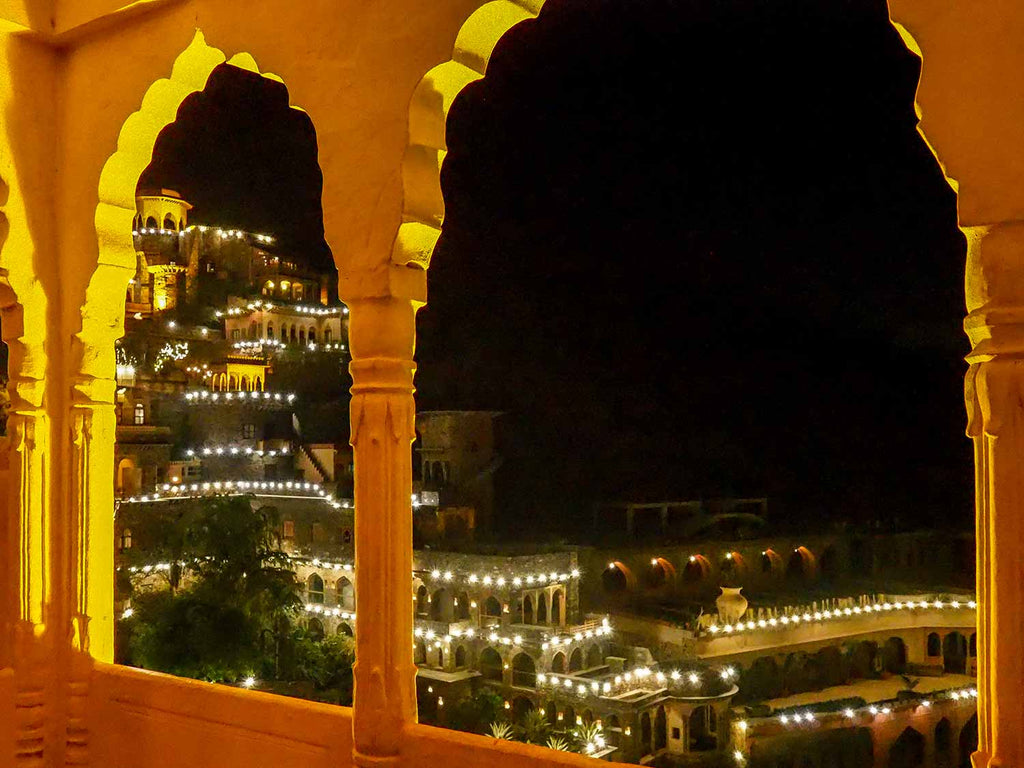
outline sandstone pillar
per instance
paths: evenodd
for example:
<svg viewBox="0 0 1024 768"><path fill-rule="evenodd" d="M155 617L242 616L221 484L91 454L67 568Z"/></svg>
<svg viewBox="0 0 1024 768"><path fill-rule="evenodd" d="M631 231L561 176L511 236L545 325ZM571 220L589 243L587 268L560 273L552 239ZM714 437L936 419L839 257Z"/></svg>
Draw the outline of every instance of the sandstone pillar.
<svg viewBox="0 0 1024 768"><path fill-rule="evenodd" d="M964 324L972 343L965 389L969 435L973 439L976 469L976 507L978 622L979 752L973 757L975 766L1016 766L1024 764L1024 733L1019 726L1024 704L1024 660L1020 652L1020 618L1024 613L1024 585L1021 578L1021 564L1024 559L1024 527L1020 518L1024 499L1024 222L1010 222L991 226L967 228L969 247L967 277L968 315Z"/></svg>
<svg viewBox="0 0 1024 768"><path fill-rule="evenodd" d="M415 436L414 373L413 353L416 305L410 300L395 298L350 300L350 345L352 356L351 440L355 466L355 573L359 588L356 594L357 631L354 676L354 762L361 766L397 764L403 727L416 721L415 668L413 661L412 559L411 448Z"/></svg>

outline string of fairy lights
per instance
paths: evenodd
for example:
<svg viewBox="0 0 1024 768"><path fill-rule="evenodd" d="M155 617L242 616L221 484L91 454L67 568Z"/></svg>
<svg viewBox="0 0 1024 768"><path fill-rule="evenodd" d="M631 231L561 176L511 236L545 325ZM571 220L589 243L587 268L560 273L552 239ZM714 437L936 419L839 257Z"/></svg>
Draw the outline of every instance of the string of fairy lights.
<svg viewBox="0 0 1024 768"><path fill-rule="evenodd" d="M241 479L232 480L209 481L200 483L163 484L152 493L123 499L119 502L124 504L161 502L218 495L246 495L319 499L336 509L351 507L351 500L337 500L318 484L299 481L258 481Z"/></svg>
<svg viewBox="0 0 1024 768"><path fill-rule="evenodd" d="M220 391L197 390L184 393L184 398L186 402L194 404L209 404L218 403L222 404L245 403L279 403L283 402L292 403L296 398L295 393L285 393L254 390L250 391Z"/></svg>
<svg viewBox="0 0 1024 768"><path fill-rule="evenodd" d="M841 717L847 720L857 720L867 717L888 716L894 713L894 705L889 702L880 701L857 708L846 708L839 712L815 713L809 710L783 712L771 718L788 728L802 726L806 727L818 724L820 720ZM912 700L910 704L913 708L930 709L935 701L972 702L978 698L978 691L976 687L960 687L958 688L936 691L928 697ZM732 754L738 764L745 764L747 756L742 749L736 749ZM735 724L741 733L745 734L751 726L747 720L739 720ZM897 701L897 707L904 703Z"/></svg>
<svg viewBox="0 0 1024 768"><path fill-rule="evenodd" d="M278 449L258 449L251 446L235 444L215 444L186 449L185 453L189 458L198 457L254 457L259 458L266 457L273 458L279 455L284 456L291 455L291 448L286 444Z"/></svg>
<svg viewBox="0 0 1024 768"><path fill-rule="evenodd" d="M973 599L963 601L956 599L945 601L939 599L933 600L916 600L899 601L887 601L830 610L798 613L765 619L742 621L731 624L711 624L706 631L714 635L721 634L725 635L756 630L779 629L804 623L823 622L863 615L879 614L887 612L920 609L942 609L955 610L963 608L976 609L978 603Z"/></svg>
<svg viewBox="0 0 1024 768"><path fill-rule="evenodd" d="M346 315L350 312L347 307L343 306L328 307L312 305L301 305L277 304L267 301L252 301L243 306L229 307L223 310L216 310L214 314L216 318L245 315L254 312L279 310L277 311L289 312L314 316Z"/></svg>
<svg viewBox="0 0 1024 768"><path fill-rule="evenodd" d="M955 689L933 692L930 698L924 697L916 701L915 706L930 708L934 700L946 699L954 701L965 701L977 699L978 692L976 687L960 687ZM882 702L878 702L856 708L845 708L841 714L847 719L854 719L867 715L874 716L891 714L893 710L892 705ZM777 719L781 724L789 726L807 725L815 722L824 715L815 713L809 710L778 714ZM741 721L740 726L741 730L746 730L748 726L745 721Z"/></svg>
<svg viewBox="0 0 1024 768"><path fill-rule="evenodd" d="M433 569L429 571L424 570L415 572L425 581L429 578L435 581L442 581L447 583L464 581L469 584L476 585L504 587L509 586L515 587L528 586L542 586L549 583L553 584L579 578L581 574L578 568L567 572L544 572L521 574L505 574L501 575L485 574L481 575L474 572L456 574L449 570Z"/></svg>
<svg viewBox="0 0 1024 768"><path fill-rule="evenodd" d="M187 233L197 231L201 233L211 232L216 236L229 239L242 239L246 237L251 237L259 242L269 244L274 243L274 238L268 235L252 233L234 229L225 229L218 227L209 227L205 225L191 225L182 230L172 229L145 227L133 230L133 236L148 235L171 235L179 237L183 236Z"/></svg>

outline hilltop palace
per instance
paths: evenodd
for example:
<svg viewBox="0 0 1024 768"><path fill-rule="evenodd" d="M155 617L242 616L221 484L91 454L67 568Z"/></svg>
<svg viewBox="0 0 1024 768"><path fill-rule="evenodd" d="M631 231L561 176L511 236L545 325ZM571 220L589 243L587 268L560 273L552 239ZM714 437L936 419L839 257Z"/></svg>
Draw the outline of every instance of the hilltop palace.
<svg viewBox="0 0 1024 768"><path fill-rule="evenodd" d="M511 722L536 709L556 728L599 721L603 737L587 746L590 754L619 762L665 765L744 761L754 766L959 766L976 746L976 645L970 538L929 535L774 535L765 499L626 503L602 507L575 547L494 547L481 543L496 506L492 478L502 450L491 412L437 411L418 414L414 493L413 633L421 721L444 725L450 704L486 686L501 695ZM131 525L150 508L218 494L245 494L254 506L273 503L281 516L280 538L304 591L304 621L312 634L356 633L351 452L344 423L330 402L311 403L299 388L309 371L342 369L348 360L348 310L335 298L336 275L278 250L273 236L188 223L189 204L171 189L138 196L134 233L138 267L127 296L127 333L118 350L116 483L118 552L147 547ZM159 574L174 564L133 565L131 578L157 587Z"/></svg>

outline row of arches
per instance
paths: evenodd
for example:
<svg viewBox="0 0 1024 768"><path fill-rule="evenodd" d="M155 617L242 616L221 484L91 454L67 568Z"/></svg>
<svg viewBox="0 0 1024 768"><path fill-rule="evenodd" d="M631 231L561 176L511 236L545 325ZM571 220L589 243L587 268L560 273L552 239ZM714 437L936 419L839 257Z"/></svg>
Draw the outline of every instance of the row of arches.
<svg viewBox="0 0 1024 768"><path fill-rule="evenodd" d="M889 749L888 762L889 768L922 768L930 763L938 768L970 768L971 764L970 756L977 748L977 716L973 715L964 725L954 743L954 729L949 719L943 718L937 723L933 731L933 743L934 751L932 760L928 761L925 735L909 725L892 744Z"/></svg>
<svg viewBox="0 0 1024 768"><path fill-rule="evenodd" d="M972 633L968 638L959 632L954 631L942 636L937 632L929 633L926 640L926 654L929 660L942 658L944 672L966 674L971 673L969 660L977 658L977 633Z"/></svg>
<svg viewBox="0 0 1024 768"><path fill-rule="evenodd" d="M903 674L907 668L907 648L902 638L893 636L881 644L868 640L836 646L827 646L815 652L795 651L779 658L772 656L760 656L740 672L738 700L749 702L768 700L850 683L855 680L869 678L880 672Z"/></svg>
<svg viewBox="0 0 1024 768"><path fill-rule="evenodd" d="M310 637L316 640L322 640L326 635L326 631L323 622L319 619L315 618L311 618L306 621L305 628ZM349 637L354 637L354 631L350 623L344 621L339 623L335 634L342 635Z"/></svg>
<svg viewBox="0 0 1024 768"><path fill-rule="evenodd" d="M334 590L337 606L348 610L355 610L355 594L354 585L350 579L343 576L334 583ZM325 583L321 576L313 572L306 580L306 602L312 604L323 605L326 601Z"/></svg>
<svg viewBox="0 0 1024 768"><path fill-rule="evenodd" d="M541 624L562 625L565 614L565 594L563 590L557 589L549 594L546 590L533 593L525 593L522 599L521 614L521 624Z"/></svg>
<svg viewBox="0 0 1024 768"><path fill-rule="evenodd" d="M165 215L161 223L155 216L149 216L144 220L140 213L135 218L133 224L136 231L143 229L160 229L178 231L183 231L186 225L184 218L180 219L176 219L172 214Z"/></svg>
<svg viewBox="0 0 1024 768"><path fill-rule="evenodd" d="M682 740L688 752L706 752L716 750L718 746L718 719L716 711L709 705L703 705L694 709L681 724L682 728L675 728L672 734L673 740ZM642 756L655 754L667 748L669 739L669 730L665 707L661 705L653 713L647 710L640 715L640 726L639 747Z"/></svg>
<svg viewBox="0 0 1024 768"><path fill-rule="evenodd" d="M317 343L318 336L316 328L312 326L301 326L294 323L288 324L282 323L278 331L273 323L267 323L263 338L273 341L279 338L280 342L285 344L289 343L303 345ZM255 340L261 339L259 325L252 323L249 329L249 338ZM328 327L323 330L323 342L330 344L333 340L332 329Z"/></svg>
<svg viewBox="0 0 1024 768"><path fill-rule="evenodd" d="M454 592L442 587L431 594L425 585L420 584L416 591L415 600L415 611L418 616L441 622L449 622L472 619L472 610L477 606L466 591ZM516 622L526 624L563 625L565 618L565 593L563 589L556 589L552 592L526 593L517 609ZM505 612L504 607L495 595L488 595L479 607L481 616L500 619Z"/></svg>
<svg viewBox="0 0 1024 768"><path fill-rule="evenodd" d="M220 373L214 375L212 379L211 386L214 391L263 391L264 387L264 381L262 377L258 376L252 377L244 374L240 376L234 374Z"/></svg>
<svg viewBox="0 0 1024 768"><path fill-rule="evenodd" d="M569 729L579 725L596 722L592 709L585 709L578 713L570 703L550 700L541 705L539 710L544 716L552 730ZM536 703L528 696L516 696L511 703L511 715L514 722L522 723L528 714L538 708ZM609 744L619 746L622 730L618 715L611 715L602 722L602 730Z"/></svg>
<svg viewBox="0 0 1024 768"><path fill-rule="evenodd" d="M486 647L479 655L479 670L484 678L495 681L503 681L505 669L512 669L512 684L527 687L533 687L536 681L537 663L528 653L521 652L512 657L510 668L504 661L499 651L492 647ZM595 643L585 649L578 647L568 653L559 651L552 656L549 666L549 672L561 674L572 674L603 666L604 659L600 646Z"/></svg>
<svg viewBox="0 0 1024 768"><path fill-rule="evenodd" d="M312 286L307 286L300 282L283 281L276 283L271 280L266 280L260 290L262 296L294 300L299 301L316 299L316 289Z"/></svg>
<svg viewBox="0 0 1024 768"><path fill-rule="evenodd" d="M445 648L441 646L430 650L423 641L417 641L414 645L414 663L420 666L432 666L444 669L446 662ZM467 668L470 663L470 653L466 645L460 644L455 649L453 653L453 662L455 670Z"/></svg>
<svg viewBox="0 0 1024 768"><path fill-rule="evenodd" d="M753 563L738 551L731 551L724 554L716 566L704 554L691 554L679 570L665 557L654 557L636 574L630 566L619 560L610 562L602 574L602 588L609 594L633 592L641 590L651 591L668 590L675 588L696 588L718 583L712 577L717 573L720 581L737 583L752 576L782 579L795 585L810 583L819 578L830 579L838 575L838 555L833 547L827 547L820 559L804 545L796 548L785 558L773 549L762 550L759 560Z"/></svg>

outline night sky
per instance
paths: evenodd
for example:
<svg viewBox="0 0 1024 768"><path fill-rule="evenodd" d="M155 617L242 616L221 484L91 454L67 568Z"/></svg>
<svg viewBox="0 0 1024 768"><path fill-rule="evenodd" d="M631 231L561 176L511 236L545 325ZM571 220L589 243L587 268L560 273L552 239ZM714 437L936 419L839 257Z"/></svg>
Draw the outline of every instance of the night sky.
<svg viewBox="0 0 1024 768"><path fill-rule="evenodd" d="M970 525L972 469L962 399L963 240L955 226L955 198L916 131L912 99L919 65L886 22L884 2L550 0L538 21L518 26L499 43L486 79L471 86L456 101L449 118L449 153L442 176L448 219L429 274L430 304L420 315L418 401L422 409L484 408L501 411L500 525L510 534L579 531L594 500L769 496L769 512L778 526L851 524L901 528ZM158 143L157 158L143 182L174 185L197 203L196 219L272 232L310 253L323 253L318 197L321 188L307 120L269 115L284 93L261 94L249 74L214 76L223 92L209 105L195 95Z"/></svg>

